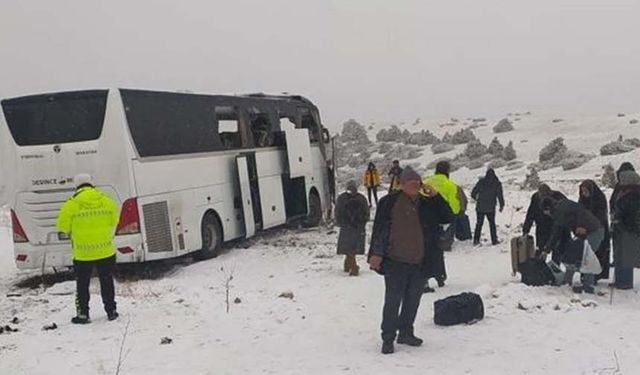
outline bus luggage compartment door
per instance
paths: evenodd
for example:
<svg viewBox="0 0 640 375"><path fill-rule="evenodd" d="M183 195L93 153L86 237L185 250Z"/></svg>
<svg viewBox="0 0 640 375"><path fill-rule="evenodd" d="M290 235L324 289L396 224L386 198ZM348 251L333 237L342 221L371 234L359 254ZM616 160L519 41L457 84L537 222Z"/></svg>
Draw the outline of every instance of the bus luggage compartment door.
<svg viewBox="0 0 640 375"><path fill-rule="evenodd" d="M236 160L241 198L244 221L246 238L252 237L255 233L255 221L253 211L253 203L252 198L248 164L247 160L247 156L237 156Z"/></svg>
<svg viewBox="0 0 640 375"><path fill-rule="evenodd" d="M311 151L309 132L307 129L301 129L289 128L284 130L285 134L289 172L289 176L292 178L301 177L310 175L312 170Z"/></svg>

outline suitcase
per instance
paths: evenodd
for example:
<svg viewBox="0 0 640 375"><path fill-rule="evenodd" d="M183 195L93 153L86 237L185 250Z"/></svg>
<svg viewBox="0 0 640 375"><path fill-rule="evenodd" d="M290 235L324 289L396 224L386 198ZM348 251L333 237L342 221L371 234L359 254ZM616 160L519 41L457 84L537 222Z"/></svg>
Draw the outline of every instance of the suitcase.
<svg viewBox="0 0 640 375"><path fill-rule="evenodd" d="M456 240L463 241L470 240L472 237L470 222L469 217L465 214L460 214L456 219Z"/></svg>
<svg viewBox="0 0 640 375"><path fill-rule="evenodd" d="M482 298L478 295L474 293L463 293L461 294L452 296L434 302L434 322L436 325L449 326L468 323L479 320L484 319L484 308Z"/></svg>
<svg viewBox="0 0 640 375"><path fill-rule="evenodd" d="M525 263L529 259L534 258L536 252L534 244L534 238L530 235L525 235L523 236L516 237L511 240L511 252L512 274L515 276L517 272L521 271L519 269L521 264Z"/></svg>

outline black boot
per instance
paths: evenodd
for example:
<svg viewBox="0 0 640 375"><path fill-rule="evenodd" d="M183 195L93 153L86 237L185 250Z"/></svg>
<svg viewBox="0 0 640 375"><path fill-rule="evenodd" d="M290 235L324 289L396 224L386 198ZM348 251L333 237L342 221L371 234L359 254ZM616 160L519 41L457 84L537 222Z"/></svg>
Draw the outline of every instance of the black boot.
<svg viewBox="0 0 640 375"><path fill-rule="evenodd" d="M118 319L119 315L117 311L115 310L114 310L110 312L107 312L107 316L109 321L113 321L117 319Z"/></svg>
<svg viewBox="0 0 640 375"><path fill-rule="evenodd" d="M90 323L90 319L88 314L83 314L81 313L71 319L71 322L74 324L86 324Z"/></svg>
<svg viewBox="0 0 640 375"><path fill-rule="evenodd" d="M422 345L423 344L423 340L417 337L412 334L410 334L405 335L400 335L397 340L398 344L403 344L414 347L418 347Z"/></svg>
<svg viewBox="0 0 640 375"><path fill-rule="evenodd" d="M387 341L383 341L382 350L381 348L381 353L386 355L387 354L393 354L395 350L394 347L394 341L392 340L385 340Z"/></svg>

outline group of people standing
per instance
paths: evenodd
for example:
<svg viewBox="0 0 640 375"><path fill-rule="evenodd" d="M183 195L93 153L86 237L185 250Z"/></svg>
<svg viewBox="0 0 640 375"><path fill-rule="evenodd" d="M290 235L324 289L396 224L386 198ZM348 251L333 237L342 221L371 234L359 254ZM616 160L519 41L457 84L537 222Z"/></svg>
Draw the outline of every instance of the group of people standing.
<svg viewBox="0 0 640 375"><path fill-rule="evenodd" d="M544 255L550 253L554 262L558 264L564 263L567 269L565 280L567 284L572 285L574 272L580 272L581 284L572 288L577 292L594 293L597 281L610 279L611 257L611 248L613 244L614 281L610 286L620 289L633 289L633 269L640 261L640 178L631 163L623 163L617 173L617 182L609 202L596 182L592 180L584 180L579 187L579 198L577 202L569 199L563 194L553 190L546 184L541 185L536 193L532 196L523 227L523 233L528 235L534 223L536 227L535 240L538 248ZM587 264L589 252L594 254L599 264ZM582 244L586 241L589 247L586 251L575 243Z"/></svg>
<svg viewBox="0 0 640 375"><path fill-rule="evenodd" d="M345 255L344 271L354 276L360 272L354 256L365 253L366 228L374 201L377 208L373 225L368 258L369 267L385 277L385 296L382 327L382 354L394 353L394 343L420 347L422 340L415 336L413 326L422 294L433 290L429 285L428 280L434 277L440 287L444 286L447 275L443 252L450 250L455 238L462 240L472 239L479 246L484 220L489 222L492 245L500 244L496 226L496 211L502 212L505 206L502 184L492 168L473 187L471 197L476 203L477 221L473 235L463 227L469 227L466 211L468 203L465 191L450 179L451 165L445 161L438 163L434 175L423 178L410 167L401 168L395 160L389 174L389 192L378 201L377 192L381 185L380 176L374 164L370 163L362 179L369 194L368 200L358 192L358 184L354 181L349 182L346 192L339 196L336 208L336 217L340 230L337 253ZM536 242L541 256L551 253L553 261L565 263L567 283L571 283L575 272L581 272L581 285L574 288L576 292L593 292L597 280L609 278L611 239L613 243L615 274L612 286L621 289L633 289L633 268L640 263L640 177L630 163L624 163L617 172L618 182L609 203L595 181L585 180L580 185L578 202L571 201L563 194L543 184L532 196L523 227L523 233L527 235L535 224ZM568 261L567 254L578 239L593 249L599 263L598 272L592 272L593 267L586 267L583 259Z"/></svg>

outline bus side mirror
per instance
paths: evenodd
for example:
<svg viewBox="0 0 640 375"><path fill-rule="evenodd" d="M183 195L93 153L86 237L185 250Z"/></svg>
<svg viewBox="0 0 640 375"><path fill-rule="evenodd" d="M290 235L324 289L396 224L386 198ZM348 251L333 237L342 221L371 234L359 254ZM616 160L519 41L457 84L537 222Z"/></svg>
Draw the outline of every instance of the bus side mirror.
<svg viewBox="0 0 640 375"><path fill-rule="evenodd" d="M331 140L330 135L328 129L323 127L322 130L322 131L323 142L326 144L330 143Z"/></svg>

